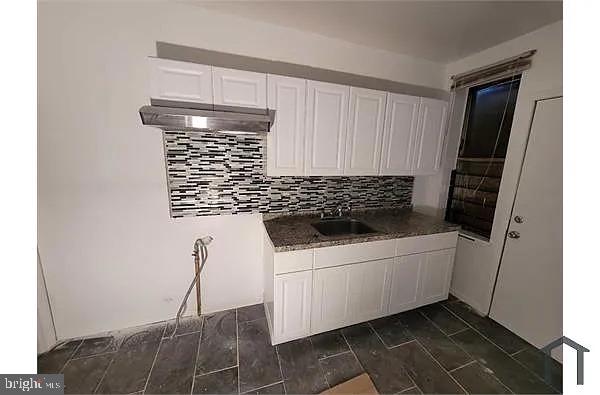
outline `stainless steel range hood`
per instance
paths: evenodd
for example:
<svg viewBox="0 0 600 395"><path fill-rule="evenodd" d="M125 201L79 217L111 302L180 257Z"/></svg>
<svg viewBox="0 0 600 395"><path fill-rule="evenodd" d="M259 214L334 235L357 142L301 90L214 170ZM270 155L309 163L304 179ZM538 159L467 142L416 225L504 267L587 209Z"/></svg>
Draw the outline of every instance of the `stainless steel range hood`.
<svg viewBox="0 0 600 395"><path fill-rule="evenodd" d="M274 120L275 110L235 107L218 107L209 105L163 100L152 99L150 106L144 106L139 109L141 120L144 125L156 127L163 130L172 131L188 130L193 131L206 131L227 134L261 134L269 132Z"/></svg>

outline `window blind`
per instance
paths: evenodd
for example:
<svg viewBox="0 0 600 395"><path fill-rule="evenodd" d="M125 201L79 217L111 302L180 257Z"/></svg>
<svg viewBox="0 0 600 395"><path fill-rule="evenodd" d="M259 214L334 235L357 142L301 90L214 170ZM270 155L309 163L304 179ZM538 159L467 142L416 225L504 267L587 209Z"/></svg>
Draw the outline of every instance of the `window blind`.
<svg viewBox="0 0 600 395"><path fill-rule="evenodd" d="M522 72L530 68L532 57L537 51L535 50L530 50L518 55L492 64L463 73L451 76L451 90L463 89L484 84L490 82L511 76Z"/></svg>

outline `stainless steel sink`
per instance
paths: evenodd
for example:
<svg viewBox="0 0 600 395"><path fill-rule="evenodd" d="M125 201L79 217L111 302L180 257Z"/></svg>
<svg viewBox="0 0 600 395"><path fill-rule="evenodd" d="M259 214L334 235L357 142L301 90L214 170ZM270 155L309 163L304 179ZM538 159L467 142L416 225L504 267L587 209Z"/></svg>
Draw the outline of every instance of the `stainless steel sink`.
<svg viewBox="0 0 600 395"><path fill-rule="evenodd" d="M376 233L378 232L365 224L357 220L348 218L344 218L340 219L327 219L311 224L317 231L323 235L328 236L343 235Z"/></svg>

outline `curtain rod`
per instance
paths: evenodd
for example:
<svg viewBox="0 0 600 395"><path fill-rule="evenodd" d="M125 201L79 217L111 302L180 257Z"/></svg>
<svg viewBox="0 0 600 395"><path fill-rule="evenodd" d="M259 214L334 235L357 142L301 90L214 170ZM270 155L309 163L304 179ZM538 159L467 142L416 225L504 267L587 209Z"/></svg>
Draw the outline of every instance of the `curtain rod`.
<svg viewBox="0 0 600 395"><path fill-rule="evenodd" d="M532 49L524 52L518 55L484 66L462 73L450 76L452 80L455 80L493 68L506 64L509 64L519 60L529 58L534 55L537 51L536 49Z"/></svg>

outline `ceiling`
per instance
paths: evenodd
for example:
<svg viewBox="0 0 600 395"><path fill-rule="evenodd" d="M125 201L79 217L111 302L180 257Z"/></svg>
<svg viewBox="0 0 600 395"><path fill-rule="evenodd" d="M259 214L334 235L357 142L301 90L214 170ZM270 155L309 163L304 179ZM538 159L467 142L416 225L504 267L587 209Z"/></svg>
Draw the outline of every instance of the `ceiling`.
<svg viewBox="0 0 600 395"><path fill-rule="evenodd" d="M307 31L358 44L443 63L459 59L562 19L562 2L558 1L316 1L189 1L199 6L219 12Z"/></svg>

